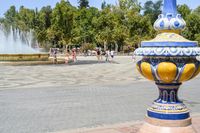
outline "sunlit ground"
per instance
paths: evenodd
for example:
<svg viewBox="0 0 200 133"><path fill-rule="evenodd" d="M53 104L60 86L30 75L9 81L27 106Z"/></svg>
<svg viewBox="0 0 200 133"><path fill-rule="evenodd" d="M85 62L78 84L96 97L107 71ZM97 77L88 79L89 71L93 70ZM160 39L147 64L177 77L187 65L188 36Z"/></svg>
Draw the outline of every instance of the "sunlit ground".
<svg viewBox="0 0 200 133"><path fill-rule="evenodd" d="M136 71L135 64L131 57L121 56L123 57L116 57L113 63L98 63L96 57L79 57L77 58L83 62L80 65L79 63L72 65L55 65L33 66L1 66L0 73L0 133L42 133L51 132L84 127L93 127L108 124L120 123L130 121L143 120L147 106L150 105L153 100L157 98L158 93L154 83L146 80ZM199 77L194 80L188 82L183 85L180 90L180 99L184 100L188 107L192 110L192 114L198 114L200 109L200 102L199 92L200 80Z"/></svg>

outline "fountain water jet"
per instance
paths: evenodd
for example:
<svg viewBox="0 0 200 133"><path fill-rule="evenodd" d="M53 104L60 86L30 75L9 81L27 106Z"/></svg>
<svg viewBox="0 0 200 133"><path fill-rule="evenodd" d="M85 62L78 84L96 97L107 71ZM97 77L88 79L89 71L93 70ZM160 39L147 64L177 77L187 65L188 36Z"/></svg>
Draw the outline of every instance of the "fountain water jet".
<svg viewBox="0 0 200 133"><path fill-rule="evenodd" d="M35 49L32 48L33 39L33 33L32 31L28 32L23 32L18 29L17 29L10 27L8 29L6 28L2 25L0 25L0 53L3 54L24 54L35 53L39 53L39 51Z"/></svg>
<svg viewBox="0 0 200 133"><path fill-rule="evenodd" d="M32 31L28 32L21 31L18 29L11 27L6 27L2 24L0 24L0 61L4 63L5 65L5 62L10 62L35 61L48 61L49 55L48 53L39 53L41 52L37 49L32 47L39 47L35 44L37 44L37 42L34 38L33 33Z"/></svg>

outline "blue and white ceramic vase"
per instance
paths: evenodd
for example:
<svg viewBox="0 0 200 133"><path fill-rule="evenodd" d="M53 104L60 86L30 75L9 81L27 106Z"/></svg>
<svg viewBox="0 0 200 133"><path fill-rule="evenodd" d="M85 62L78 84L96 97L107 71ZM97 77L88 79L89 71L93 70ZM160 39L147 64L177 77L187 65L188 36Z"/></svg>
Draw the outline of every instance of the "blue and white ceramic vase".
<svg viewBox="0 0 200 133"><path fill-rule="evenodd" d="M190 118L190 114L188 108L184 104L178 97L178 91L181 84L186 81L190 80L196 76L197 76L200 71L200 62L195 58L200 55L200 50L196 41L190 41L186 39L180 35L181 31L187 26L181 15L177 13L176 4L176 0L164 0L164 8L162 14L158 18L154 25L155 30L160 32L156 38L150 41L143 41L140 48L136 49L135 54L137 56L143 56L143 59L137 63L137 68L140 73L145 77L150 80L154 81L158 87L159 91L159 97L154 101L152 106L147 109L147 116L151 118L162 120L184 120Z"/></svg>

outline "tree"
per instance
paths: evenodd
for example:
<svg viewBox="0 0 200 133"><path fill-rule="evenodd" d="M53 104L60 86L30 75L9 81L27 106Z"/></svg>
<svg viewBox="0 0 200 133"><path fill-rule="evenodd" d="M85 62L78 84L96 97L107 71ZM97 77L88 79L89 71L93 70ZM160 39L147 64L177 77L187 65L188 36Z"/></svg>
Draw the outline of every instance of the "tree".
<svg viewBox="0 0 200 133"><path fill-rule="evenodd" d="M51 25L52 14L52 10L51 6L45 6L47 7L42 7L39 13L39 18L38 18L42 24L40 28L45 28L46 29L50 27Z"/></svg>
<svg viewBox="0 0 200 133"><path fill-rule="evenodd" d="M30 29L34 29L35 25L35 11L31 9L26 8L23 6L21 6L17 15L17 28L18 28L23 31L29 31Z"/></svg>
<svg viewBox="0 0 200 133"><path fill-rule="evenodd" d="M185 18L191 13L191 9L185 4L183 5L178 5L178 9L177 7L178 12L182 15L183 19L187 19Z"/></svg>
<svg viewBox="0 0 200 133"><path fill-rule="evenodd" d="M200 44L200 33L199 35L200 31L200 6L196 8L193 12L186 16L186 20L185 18L187 24L186 28L183 32L184 37L185 37L191 40L195 40L199 42Z"/></svg>
<svg viewBox="0 0 200 133"><path fill-rule="evenodd" d="M101 9L105 9L107 4L105 0L104 0L101 5Z"/></svg>
<svg viewBox="0 0 200 133"><path fill-rule="evenodd" d="M200 34L195 34L195 40L198 41L199 47L200 45Z"/></svg>
<svg viewBox="0 0 200 133"><path fill-rule="evenodd" d="M0 18L0 23L3 23L4 21L4 19L2 18Z"/></svg>
<svg viewBox="0 0 200 133"><path fill-rule="evenodd" d="M200 15L200 6L199 6L193 11L196 13Z"/></svg>
<svg viewBox="0 0 200 133"><path fill-rule="evenodd" d="M89 6L89 1L87 0L80 0L78 1L79 5L79 8L88 8Z"/></svg>
<svg viewBox="0 0 200 133"><path fill-rule="evenodd" d="M35 28L34 28L36 32L36 34L38 41L41 44L39 45L44 47L45 45L48 41L47 32L47 28L48 30L51 26L52 13L52 9L51 6L45 6L47 7L42 7L40 11L39 10L39 14L36 10L36 23L37 23Z"/></svg>
<svg viewBox="0 0 200 133"><path fill-rule="evenodd" d="M154 2L150 0L148 1L144 4L144 9L143 7L144 12L144 16L149 16L152 24L157 20L159 14L161 14L162 0L159 0L154 3Z"/></svg>
<svg viewBox="0 0 200 133"><path fill-rule="evenodd" d="M74 9L68 1L66 2L65 0L61 0L61 2L56 4L56 6L53 11L52 14L51 26L47 31L47 36L50 42L52 42L53 45L58 47L62 47L66 45L71 42L72 32L73 25L74 11L73 11Z"/></svg>
<svg viewBox="0 0 200 133"><path fill-rule="evenodd" d="M183 35L187 38L191 40L196 40L198 38L199 40L199 36L196 35L200 33L200 15L199 15L195 13L191 13L191 14L187 16L186 20L187 26L183 33Z"/></svg>
<svg viewBox="0 0 200 133"><path fill-rule="evenodd" d="M88 9L86 8L79 9L75 14L74 19L73 37L73 42L79 44L91 43L95 41L94 37L95 35L94 30L94 26L92 22L94 18L99 16L99 13L97 8L92 7Z"/></svg>
<svg viewBox="0 0 200 133"><path fill-rule="evenodd" d="M119 6L122 10L133 10L137 12L140 12L140 7L141 9L139 2L138 4L138 0L118 0Z"/></svg>
<svg viewBox="0 0 200 133"><path fill-rule="evenodd" d="M5 24L9 24L13 26L16 26L16 18L17 14L16 7L15 6L11 6L4 14L5 20L4 18Z"/></svg>
<svg viewBox="0 0 200 133"><path fill-rule="evenodd" d="M110 48L110 45L113 41L113 32L115 25L114 16L112 12L110 7L106 7L108 8L103 9L100 14L100 16L93 20L93 24L95 27L96 33L95 37L98 44L99 43L103 48L104 46L104 50L106 50L109 46Z"/></svg>
<svg viewBox="0 0 200 133"><path fill-rule="evenodd" d="M139 14L134 14L131 12L130 11L127 17L128 17L128 25L129 33L129 37L126 41L126 43L127 43L132 46L135 47L137 47L139 43L143 40L150 39L155 35L153 31L154 31L152 26L151 21L148 16L143 16Z"/></svg>
<svg viewBox="0 0 200 133"><path fill-rule="evenodd" d="M113 46L113 50L115 48L116 53L117 52L121 50L123 50L123 48L125 44L125 40L129 37L127 33L129 32L127 25L128 21L127 16L127 12L131 10L131 11L136 13L137 14L139 13L135 10L130 9L128 10L124 9L126 10L119 8L121 7L113 7L112 10L112 12L114 16L114 21L115 23L113 31L113 44L114 42L115 46Z"/></svg>

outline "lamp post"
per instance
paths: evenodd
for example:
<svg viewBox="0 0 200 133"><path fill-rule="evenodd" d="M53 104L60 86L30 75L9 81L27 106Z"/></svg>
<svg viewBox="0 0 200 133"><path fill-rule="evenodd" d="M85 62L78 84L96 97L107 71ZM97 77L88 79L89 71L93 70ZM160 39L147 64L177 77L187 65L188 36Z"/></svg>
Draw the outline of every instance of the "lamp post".
<svg viewBox="0 0 200 133"><path fill-rule="evenodd" d="M187 26L181 15L177 13L177 5L176 0L164 0L164 4L162 14L158 18L154 24L155 30L160 31L156 38L150 41L143 41L140 48L136 49L135 55L144 57L137 64L137 68L140 73L145 77L150 80L154 81L158 87L159 91L159 97L153 102L152 106L147 109L146 122L142 127L139 132L142 133L195 133L195 132L191 125L191 119L190 115L189 110L185 105L178 97L178 92L179 88L182 83L191 79L198 75L200 71L200 62L196 58L200 53L200 48L198 48L198 43L195 41L191 41L186 39L180 35L181 31Z"/></svg>

